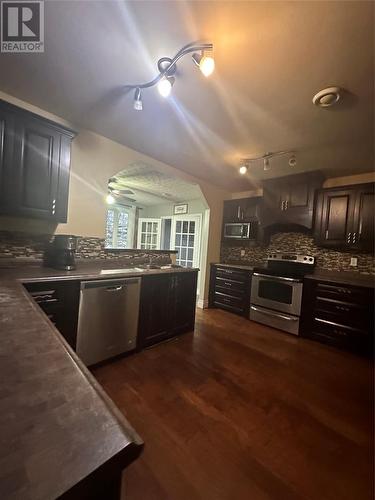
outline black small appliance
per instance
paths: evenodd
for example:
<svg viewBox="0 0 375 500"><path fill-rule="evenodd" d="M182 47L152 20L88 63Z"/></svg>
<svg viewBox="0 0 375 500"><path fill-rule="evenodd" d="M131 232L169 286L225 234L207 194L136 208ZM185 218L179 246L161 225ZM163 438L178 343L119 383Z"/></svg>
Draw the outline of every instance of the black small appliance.
<svg viewBox="0 0 375 500"><path fill-rule="evenodd" d="M75 252L77 248L77 237L70 235L55 235L45 250L44 259L44 266L62 270L75 270Z"/></svg>

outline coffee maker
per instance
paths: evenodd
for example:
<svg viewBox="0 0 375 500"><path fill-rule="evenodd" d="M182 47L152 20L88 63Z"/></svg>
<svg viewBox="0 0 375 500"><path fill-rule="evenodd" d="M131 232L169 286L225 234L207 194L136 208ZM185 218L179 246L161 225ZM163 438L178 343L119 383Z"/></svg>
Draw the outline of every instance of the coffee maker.
<svg viewBox="0 0 375 500"><path fill-rule="evenodd" d="M46 248L44 255L44 266L62 270L75 270L75 252L77 248L77 237L70 235L55 235Z"/></svg>

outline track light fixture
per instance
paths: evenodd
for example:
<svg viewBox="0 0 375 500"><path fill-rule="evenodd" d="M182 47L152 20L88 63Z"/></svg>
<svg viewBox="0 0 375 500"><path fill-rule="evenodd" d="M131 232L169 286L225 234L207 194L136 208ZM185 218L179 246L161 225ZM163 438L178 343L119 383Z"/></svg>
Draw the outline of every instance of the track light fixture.
<svg viewBox="0 0 375 500"><path fill-rule="evenodd" d="M280 151L276 152L269 152L264 154L258 157L252 158L246 158L241 161L241 165L239 169L239 174L243 175L247 173L250 163L263 160L263 170L266 171L270 170L270 159L271 159L277 156L290 155L288 163L290 167L295 167L297 163L296 156L294 151Z"/></svg>
<svg viewBox="0 0 375 500"><path fill-rule="evenodd" d="M213 43L191 43L182 48L173 58L164 57L160 59L157 64L159 73L153 80L142 84L126 85L124 89L135 89L133 108L139 111L143 109L141 94L141 89L149 88L157 85L160 94L164 97L168 97L170 93L175 80L174 76L177 68L176 64L181 58L190 53L194 53L192 57L194 62L199 68L203 75L207 77L214 71L215 63L212 55L213 47Z"/></svg>

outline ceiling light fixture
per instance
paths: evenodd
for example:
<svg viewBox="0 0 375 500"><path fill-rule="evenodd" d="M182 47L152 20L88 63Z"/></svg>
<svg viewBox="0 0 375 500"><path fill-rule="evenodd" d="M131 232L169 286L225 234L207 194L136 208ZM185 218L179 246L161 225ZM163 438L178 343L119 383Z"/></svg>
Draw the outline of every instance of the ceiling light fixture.
<svg viewBox="0 0 375 500"><path fill-rule="evenodd" d="M115 199L113 195L109 193L106 197L106 203L110 205L114 204L115 203Z"/></svg>
<svg viewBox="0 0 375 500"><path fill-rule="evenodd" d="M208 56L204 55L203 50L201 54L195 53L191 56L194 62L199 68L203 75L206 77L210 76L213 72L215 68L215 62L212 56Z"/></svg>
<svg viewBox="0 0 375 500"><path fill-rule="evenodd" d="M182 48L173 58L164 57L160 59L157 64L159 73L154 79L146 83L131 85L126 85L124 89L135 89L134 102L134 110L143 110L141 95L141 90L147 88L157 85L160 94L164 97L168 97L170 93L175 80L174 76L177 69L176 63L183 57L188 54L193 53L193 60L196 65L198 65L203 75L207 77L214 71L215 63L212 55L213 47L213 43L191 43ZM207 53L211 55L206 55Z"/></svg>
<svg viewBox="0 0 375 500"><path fill-rule="evenodd" d="M241 165L239 169L239 173L243 175L247 173L250 162L263 161L263 170L266 171L270 170L270 159L271 159L277 156L281 156L289 154L290 155L289 162L288 161L290 167L295 167L297 163L295 152L288 150L289 151L268 152L263 155L253 158L247 158L241 160Z"/></svg>
<svg viewBox="0 0 375 500"><path fill-rule="evenodd" d="M134 98L134 109L140 111L143 109L143 105L142 101L141 92L140 88L137 87L135 91Z"/></svg>

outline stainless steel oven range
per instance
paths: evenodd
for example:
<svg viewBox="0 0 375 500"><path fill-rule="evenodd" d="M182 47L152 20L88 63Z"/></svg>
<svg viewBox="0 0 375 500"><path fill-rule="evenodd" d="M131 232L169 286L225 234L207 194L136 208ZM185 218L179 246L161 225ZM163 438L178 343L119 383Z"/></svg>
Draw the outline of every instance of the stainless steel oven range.
<svg viewBox="0 0 375 500"><path fill-rule="evenodd" d="M315 263L315 258L311 256L291 254L284 254L278 253L269 255L267 261L267 267L263 268L255 268L252 278L250 305L250 319L279 329L297 335L299 334L299 320L301 307L303 284L303 276L313 271Z"/></svg>

